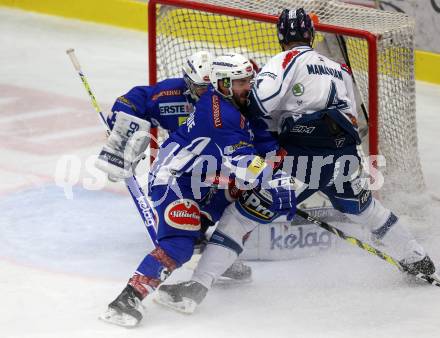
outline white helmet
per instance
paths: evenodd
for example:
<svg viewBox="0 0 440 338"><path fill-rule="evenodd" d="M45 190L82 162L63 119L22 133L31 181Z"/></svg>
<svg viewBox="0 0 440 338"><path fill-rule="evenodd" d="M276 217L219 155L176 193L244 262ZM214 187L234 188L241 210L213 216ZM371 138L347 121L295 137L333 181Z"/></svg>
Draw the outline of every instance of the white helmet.
<svg viewBox="0 0 440 338"><path fill-rule="evenodd" d="M224 85L229 91L228 97L233 97L232 86L232 81L236 79L241 79L249 77L255 75L253 67L251 63L247 58L240 54L235 53L231 53L217 57L212 62L212 66L210 76L210 80L214 88L218 92L220 92L218 86L218 80L224 80Z"/></svg>
<svg viewBox="0 0 440 338"><path fill-rule="evenodd" d="M209 76L211 68L212 56L210 52L204 51L199 51L199 52L192 54L186 61L183 66L183 77L190 91L192 97L196 100L199 98L195 90L196 86L203 87L208 86L209 82Z"/></svg>

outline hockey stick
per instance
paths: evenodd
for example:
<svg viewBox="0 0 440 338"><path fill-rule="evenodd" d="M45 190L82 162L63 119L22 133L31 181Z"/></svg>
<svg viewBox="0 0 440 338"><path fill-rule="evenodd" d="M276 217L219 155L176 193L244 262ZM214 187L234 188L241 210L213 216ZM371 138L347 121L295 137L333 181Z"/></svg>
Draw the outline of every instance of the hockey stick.
<svg viewBox="0 0 440 338"><path fill-rule="evenodd" d="M400 271L405 272L414 276L419 279L436 286L440 287L440 282L434 278L428 275L421 273L412 273L406 270L400 262L389 255L369 245L354 237L346 235L344 232L333 226L310 215L303 210L297 209L296 213L303 218L328 231L351 244L356 246L384 260L398 268Z"/></svg>
<svg viewBox="0 0 440 338"><path fill-rule="evenodd" d="M150 238L155 247L157 245L157 236L155 228L155 218L151 207L142 189L138 183L134 175L132 177L125 179L125 183L130 194L134 202L148 232ZM87 92L91 100L93 107L100 117L100 120L105 128L108 136L110 133L110 129L104 116L98 104L85 76L82 71L80 65L73 49L68 49L66 51L74 67L78 73Z"/></svg>
<svg viewBox="0 0 440 338"><path fill-rule="evenodd" d="M345 40L342 35L337 35L336 38L338 42L341 52L346 64L351 70L351 65L349 57L348 52L347 46ZM361 108L365 119L368 125L369 119L367 109L363 101L361 101ZM356 80L354 74L352 74L353 83L354 83L357 88Z"/></svg>

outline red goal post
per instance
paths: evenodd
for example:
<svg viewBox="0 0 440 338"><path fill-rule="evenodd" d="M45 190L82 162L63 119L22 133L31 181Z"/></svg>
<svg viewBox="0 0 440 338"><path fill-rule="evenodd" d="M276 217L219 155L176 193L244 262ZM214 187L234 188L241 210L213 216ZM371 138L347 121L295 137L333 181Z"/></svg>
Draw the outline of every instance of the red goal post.
<svg viewBox="0 0 440 338"><path fill-rule="evenodd" d="M312 7L308 8L308 3L319 4L318 16L321 21L315 25L317 32L352 38L362 41L360 49L364 54L358 62L355 55L351 56L355 81L359 80L361 96L366 104L368 116L368 155L383 154L391 162L386 174L398 172L398 179L392 179L392 184L404 179L399 176L409 171L413 185L410 190L422 190L424 185L417 147L417 138L415 127L415 98L405 98L399 86L414 87L413 50L413 35L411 31L412 20L399 13L390 13L368 8L360 9L360 7L339 2L318 0L314 1L289 0L282 3L285 7L287 2L291 8L302 6L310 12L314 12ZM159 74L159 68L170 61L158 56L158 44L164 44L167 36L175 35L173 45L166 48L177 52L169 58L178 59L180 51L175 44L187 44L194 52L198 48L210 49L208 28L214 26L215 33L222 29L218 27L223 21L220 16L258 23L275 25L281 8L278 1L264 0L257 1L237 0L210 0L198 1L176 0L150 0L148 4L149 62L149 79L151 84L170 76L182 76L175 70ZM201 28L188 28L189 21L196 18L190 13L200 13L216 16L217 22L200 22ZM380 31L381 19L385 25L395 20L395 27L390 27L391 33ZM331 24L333 18L341 15L340 22L353 20L353 25ZM379 17L375 24L379 27L377 32L370 28L371 15ZM415 129L409 135L395 135L395 128L405 132L409 128ZM247 48L243 54L254 59L252 48ZM413 157L409 160L401 158L406 151ZM368 13L367 24L363 24L362 13ZM230 50L226 34L234 35L225 30L226 48ZM191 35L200 42L184 40ZM163 23L158 27L162 17L172 21ZM408 108L409 113L401 114L401 107ZM245 2L256 8L243 9ZM321 17L322 8L330 13L327 21L327 12ZM261 2L272 6L257 8ZM182 25L180 29L187 32L180 32L174 26ZM178 11L183 9L188 10L187 15ZM249 39L243 39L243 43L250 44ZM402 96L394 100L391 95ZM349 43L349 50L356 43ZM232 31L236 33L240 23ZM213 41L218 41L219 37L215 35ZM272 52L265 61L277 52ZM403 25L408 31L401 31ZM400 43L398 36L404 37ZM387 115L392 113L392 121ZM330 9L335 4L336 10ZM177 14L170 14L174 10ZM164 32L169 28L171 32ZM256 54L261 54L259 49ZM247 25L242 26L247 29Z"/></svg>

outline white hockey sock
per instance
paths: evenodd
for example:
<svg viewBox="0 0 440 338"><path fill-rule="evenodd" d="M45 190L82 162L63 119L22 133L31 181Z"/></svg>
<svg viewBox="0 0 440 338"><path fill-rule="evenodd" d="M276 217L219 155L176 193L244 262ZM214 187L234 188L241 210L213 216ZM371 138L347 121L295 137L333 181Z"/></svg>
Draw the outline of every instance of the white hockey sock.
<svg viewBox="0 0 440 338"><path fill-rule="evenodd" d="M356 215L346 214L346 216L357 223L368 227L371 232L385 245L392 251L391 253L399 260L404 259L408 264L422 259L426 254L423 248L416 240L402 220L396 217L390 210L386 208L377 200L374 198L371 204L363 213Z"/></svg>
<svg viewBox="0 0 440 338"><path fill-rule="evenodd" d="M236 252L228 248L215 244L209 243L205 249L192 276L192 280L196 281L200 283L209 289L210 289L215 280L221 276L233 263L237 258L238 256Z"/></svg>

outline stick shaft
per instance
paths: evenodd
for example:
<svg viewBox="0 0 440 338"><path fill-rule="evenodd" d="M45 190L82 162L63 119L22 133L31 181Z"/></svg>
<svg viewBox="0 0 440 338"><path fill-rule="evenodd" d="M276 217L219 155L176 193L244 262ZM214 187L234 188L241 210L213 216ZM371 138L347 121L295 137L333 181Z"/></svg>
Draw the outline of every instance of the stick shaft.
<svg viewBox="0 0 440 338"><path fill-rule="evenodd" d="M349 243L378 257L397 267L400 271L410 273L406 271L399 261L389 255L354 237L346 235L343 231L333 226L310 215L303 210L297 209L297 214L303 218L311 222L320 227L323 228ZM415 276L415 277L433 285L440 287L440 282L439 282L431 276L420 273L417 274L409 273Z"/></svg>
<svg viewBox="0 0 440 338"><path fill-rule="evenodd" d="M99 105L95 97L87 80L87 79L83 73L81 67L73 49L68 49L66 52L68 55L74 67L77 71L86 90L91 100L92 105L97 113L99 114L101 123L102 123L106 130L107 134L110 134L110 130L104 115L101 110Z"/></svg>
<svg viewBox="0 0 440 338"><path fill-rule="evenodd" d="M135 205L143 221L152 242L157 247L157 236L155 226L155 218L151 207L142 189L133 175L132 177L125 179L125 183ZM81 67L73 49L69 49L66 51L83 84L91 100L92 105L100 117L100 120L105 128L107 133L110 134L110 129L105 118L84 74L81 69Z"/></svg>

